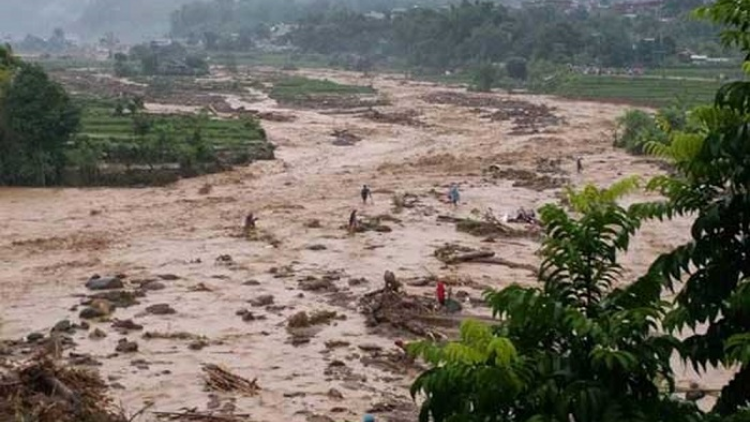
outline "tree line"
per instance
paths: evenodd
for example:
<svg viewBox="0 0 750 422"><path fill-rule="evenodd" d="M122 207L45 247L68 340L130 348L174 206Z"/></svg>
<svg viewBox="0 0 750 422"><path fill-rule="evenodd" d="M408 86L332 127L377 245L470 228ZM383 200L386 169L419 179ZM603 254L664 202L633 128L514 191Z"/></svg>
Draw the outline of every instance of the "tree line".
<svg viewBox="0 0 750 422"><path fill-rule="evenodd" d="M500 62L512 57L560 63L608 67L655 66L678 59L678 53L686 49L710 55L723 55L727 50L717 41L715 24L690 18L690 10L701 0L669 1L657 12L628 16L610 10L562 9L553 1L529 3L520 8L511 8L489 1L465 1L440 8L434 3L421 7L398 8L398 1L383 2L382 8L366 8L361 1L347 7L337 2L282 2L215 0L187 4L172 14L172 35L203 43L209 49L251 49L256 42L269 38L269 23L278 22L294 23L294 29L275 41L291 45L304 52L327 54L355 54L369 57L374 61L398 60L410 66L436 70L451 70L487 61Z"/></svg>

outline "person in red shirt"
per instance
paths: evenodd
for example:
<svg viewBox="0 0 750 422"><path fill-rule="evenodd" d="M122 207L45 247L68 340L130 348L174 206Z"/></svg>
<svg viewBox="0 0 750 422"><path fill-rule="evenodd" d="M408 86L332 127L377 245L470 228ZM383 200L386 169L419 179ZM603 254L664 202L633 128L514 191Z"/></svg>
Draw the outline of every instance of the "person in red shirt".
<svg viewBox="0 0 750 422"><path fill-rule="evenodd" d="M437 284L436 293L438 303L442 306L444 306L446 302L446 293L445 284L441 281L440 280Z"/></svg>

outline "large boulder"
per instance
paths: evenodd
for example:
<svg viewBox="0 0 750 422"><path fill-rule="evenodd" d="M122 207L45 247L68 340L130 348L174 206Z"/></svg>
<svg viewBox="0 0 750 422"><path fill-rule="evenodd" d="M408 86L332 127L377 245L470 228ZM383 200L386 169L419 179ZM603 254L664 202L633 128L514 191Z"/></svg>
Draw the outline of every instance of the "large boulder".
<svg viewBox="0 0 750 422"><path fill-rule="evenodd" d="M87 281L85 285L88 289L93 290L109 290L120 289L125 288L121 278L117 277L101 277L97 275L94 275Z"/></svg>

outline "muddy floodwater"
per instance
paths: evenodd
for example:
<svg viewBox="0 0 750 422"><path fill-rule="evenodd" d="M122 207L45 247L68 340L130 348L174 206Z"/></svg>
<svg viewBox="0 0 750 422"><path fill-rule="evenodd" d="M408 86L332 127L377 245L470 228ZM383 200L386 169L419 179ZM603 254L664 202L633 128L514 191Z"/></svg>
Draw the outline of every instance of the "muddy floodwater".
<svg viewBox="0 0 750 422"><path fill-rule="evenodd" d="M356 420L366 411L374 411L386 420L415 420L416 408L407 390L420 368L398 364L396 341L410 334L368 330L358 300L369 291L381 288L386 269L405 279L430 275L467 282L452 289L466 298L465 315L486 315L490 312L477 302L485 288L535 282L529 269L479 264L445 265L433 257L435 249L448 242L489 250L518 264L537 265L537 242L532 238L483 238L457 232L453 224L437 221L438 215L464 217L490 212L499 217L559 200L560 183L605 185L629 175L652 176L661 171L653 163L612 148L615 119L626 109L622 106L501 93L467 98L464 89L407 81L395 75L367 76L337 71L309 70L297 73L346 83L371 84L390 105L377 106L377 114L286 107L264 97L244 104L242 95L226 97L230 105L294 118L263 121L271 141L277 145L277 161L256 163L230 172L182 181L166 188L125 189L0 189L0 338L22 338L33 332L47 333L61 319L77 322L86 281L94 274L105 276L124 274L126 283L158 282L133 306L116 310L111 320L132 320L144 328L124 331L102 321L72 335L76 345L65 353L91 354L123 407L134 412L152 402L154 411L178 411L183 408L225 408L259 421ZM625 283L643 273L655 256L687 240L689 220L646 225L625 258ZM203 364L217 364L259 384L259 395L214 394L204 391ZM337 316L326 324L317 325L304 341L296 341L287 328L289 318L300 312L333 311ZM352 235L342 228L355 208L362 218L391 214L390 232L374 231ZM514 112L497 113L498 100L535 104L530 117ZM242 236L242 224L248 211L257 215L257 239L250 241ZM300 289L300 280L329 279L335 289L315 291ZM413 193L418 205L394 211L392 196ZM454 209L445 200L450 183L459 184L462 202ZM136 353L114 353L122 338L139 343ZM410 294L431 297L435 287L405 285ZM373 189L373 202L363 206L358 192L364 183ZM701 379L707 388L718 388L725 379L723 373ZM356 136L356 142L340 145L331 134L343 132ZM163 314L146 311L155 304L168 304L176 312ZM681 368L677 370L681 384L698 377ZM107 336L91 339L90 332L99 327ZM575 157L582 157L584 172L577 174ZM167 338L143 338L146 333L163 333ZM556 162L548 173L540 163ZM200 347L191 344L199 337L206 343ZM498 178L486 169L501 168ZM272 303L257 298L272 294ZM147 411L143 421L156 417Z"/></svg>

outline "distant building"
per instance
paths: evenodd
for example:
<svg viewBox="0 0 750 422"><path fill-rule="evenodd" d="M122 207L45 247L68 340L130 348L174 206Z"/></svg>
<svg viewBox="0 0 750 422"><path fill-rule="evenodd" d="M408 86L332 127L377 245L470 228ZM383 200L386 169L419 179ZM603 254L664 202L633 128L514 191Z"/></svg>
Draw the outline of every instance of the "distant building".
<svg viewBox="0 0 750 422"><path fill-rule="evenodd" d="M626 14L638 14L658 10L662 8L664 4L664 0L630 0L628 1L620 2L612 4L611 9L617 13Z"/></svg>

